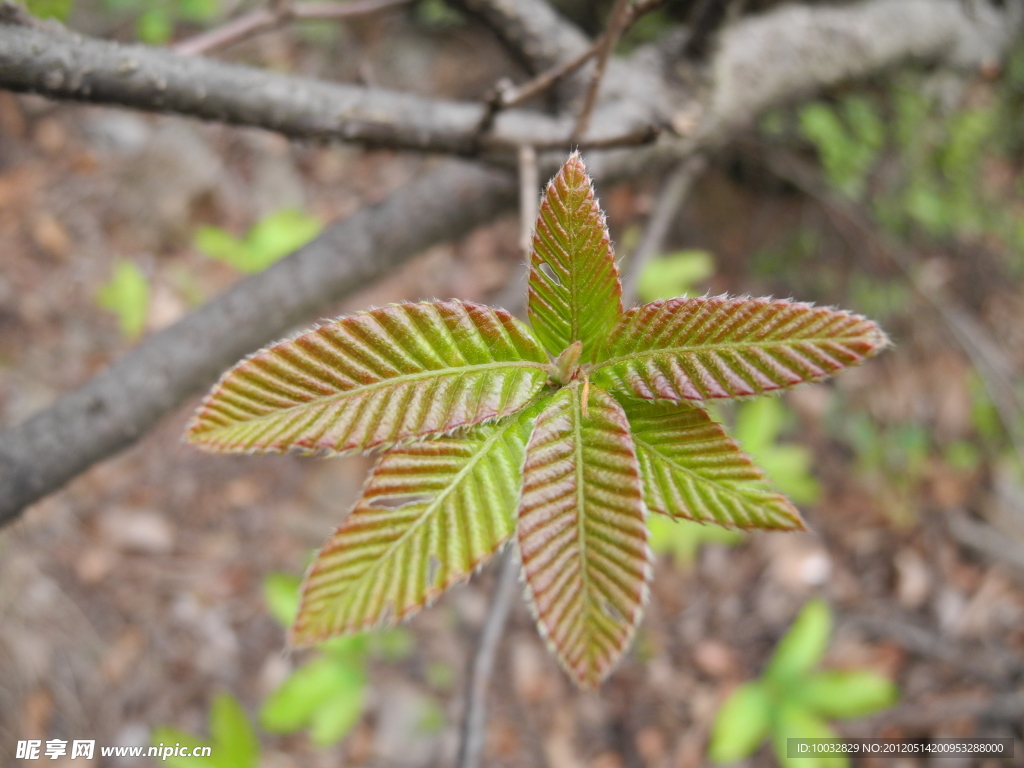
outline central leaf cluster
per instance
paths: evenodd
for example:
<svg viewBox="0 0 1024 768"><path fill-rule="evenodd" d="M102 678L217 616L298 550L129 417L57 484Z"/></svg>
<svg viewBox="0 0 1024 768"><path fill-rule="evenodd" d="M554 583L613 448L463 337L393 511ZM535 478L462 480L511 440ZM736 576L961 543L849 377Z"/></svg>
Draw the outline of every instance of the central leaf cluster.
<svg viewBox="0 0 1024 768"><path fill-rule="evenodd" d="M291 633L293 643L305 645L407 616L471 572L511 538L517 543L530 602L540 629L566 671L583 687L596 687L621 658L639 622L651 573L646 517L651 512L730 527L802 529L799 512L784 496L767 489L764 475L703 409L703 400L754 396L822 378L877 353L888 341L874 324L854 314L785 301L720 297L668 299L623 311L621 286L605 223L580 156L573 154L548 186L540 207L528 277L529 327L502 310L459 301L393 305L333 321L253 355L225 374L205 400L186 431L189 442L216 452L351 452L378 449L383 452L351 514L319 553L304 582L301 608Z"/></svg>

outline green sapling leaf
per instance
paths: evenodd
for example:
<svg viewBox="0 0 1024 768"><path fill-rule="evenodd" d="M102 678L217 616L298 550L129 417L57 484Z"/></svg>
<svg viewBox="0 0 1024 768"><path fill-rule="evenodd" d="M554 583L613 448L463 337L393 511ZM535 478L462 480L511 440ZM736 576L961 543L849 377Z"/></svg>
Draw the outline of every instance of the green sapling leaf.
<svg viewBox="0 0 1024 768"><path fill-rule="evenodd" d="M211 750L211 755L221 768L255 768L260 754L259 741L249 721L248 717L238 700L229 694L223 693L216 696L211 707L210 722L210 734L216 747L215 754Z"/></svg>
<svg viewBox="0 0 1024 768"><path fill-rule="evenodd" d="M757 681L742 685L734 691L718 711L713 725L708 754L713 762L722 764L735 762L752 754L769 733L772 711L772 701L763 683Z"/></svg>
<svg viewBox="0 0 1024 768"><path fill-rule="evenodd" d="M832 621L831 613L827 605L819 598L807 603L784 637L779 642L765 674L765 679L777 684L785 686L817 665L826 651L831 631Z"/></svg>
<svg viewBox="0 0 1024 768"><path fill-rule="evenodd" d="M826 718L858 718L889 707L897 702L899 694L898 687L889 679L870 671L862 670L830 670L812 674L800 686L798 692L799 700L811 710Z"/></svg>
<svg viewBox="0 0 1024 768"><path fill-rule="evenodd" d="M126 337L133 339L141 335L144 329L149 305L149 284L143 273L134 263L122 259L117 262L111 280L101 288L97 296L97 303L103 308L115 313L119 319L122 332Z"/></svg>
<svg viewBox="0 0 1024 768"><path fill-rule="evenodd" d="M686 250L660 257L654 260L642 271L637 284L637 294L642 301L647 302L684 296L692 291L694 285L707 279L715 273L714 260L710 253L702 250Z"/></svg>
<svg viewBox="0 0 1024 768"><path fill-rule="evenodd" d="M335 692L313 711L309 724L311 740L319 746L329 746L345 736L359 720L363 710L365 695L365 681L362 675L349 668L349 674L343 677Z"/></svg>
<svg viewBox="0 0 1024 768"><path fill-rule="evenodd" d="M839 736L818 715L797 703L788 701L782 703L775 716L773 731L773 740L777 759L784 768L850 768L849 759L842 755L822 755L806 758L789 758L787 740L791 738L806 739L835 739Z"/></svg>

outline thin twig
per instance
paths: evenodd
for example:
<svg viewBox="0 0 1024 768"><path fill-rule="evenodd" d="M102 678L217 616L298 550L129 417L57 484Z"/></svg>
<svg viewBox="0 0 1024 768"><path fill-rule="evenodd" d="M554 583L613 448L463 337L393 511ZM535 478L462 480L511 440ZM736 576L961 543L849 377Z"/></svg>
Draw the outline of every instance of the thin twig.
<svg viewBox="0 0 1024 768"><path fill-rule="evenodd" d="M597 60L593 74L584 97L584 101L573 134L573 141L580 141L586 134L594 108L596 104L601 82L605 72L610 55L621 34L625 28L630 16L629 11L631 0L615 0L610 16L607 29L600 42L600 47L597 53Z"/></svg>
<svg viewBox="0 0 1024 768"><path fill-rule="evenodd" d="M258 34L272 30L296 20L332 19L336 20L361 16L407 4L412 0L354 0L344 3L318 2L295 3L277 3L271 8L261 8L233 19L220 26L187 39L171 46L172 50L183 55L199 55L240 42Z"/></svg>
<svg viewBox="0 0 1024 768"><path fill-rule="evenodd" d="M493 125L498 113L505 109L514 107L542 93L577 71L601 51L603 43L603 38L594 42L587 48L575 56L566 60L559 64L544 71L532 79L518 86L513 85L509 80L503 80L495 85L490 96L485 99L487 110L481 119L477 131L478 137L482 137ZM663 4L664 0L640 0L629 7L629 14L624 26L626 30L640 17ZM569 144L574 147L578 144L570 139Z"/></svg>
<svg viewBox="0 0 1024 768"><path fill-rule="evenodd" d="M500 569L489 609L480 633L471 671L466 688L466 709L462 726L457 764L458 768L478 768L484 744L486 717L486 695L494 664L497 647L502 636L518 583L519 559L514 544L509 543L500 556Z"/></svg>
<svg viewBox="0 0 1024 768"><path fill-rule="evenodd" d="M672 171L662 187L641 241L624 266L622 278L624 304L631 304L635 299L640 275L645 267L662 249L670 227L688 195L694 181L706 167L706 161L703 155L695 154L684 160Z"/></svg>
<svg viewBox="0 0 1024 768"><path fill-rule="evenodd" d="M518 155L520 194L520 245L525 260L528 264L532 248L532 235L539 205L538 192L540 183L536 149L531 146L525 145L520 147Z"/></svg>

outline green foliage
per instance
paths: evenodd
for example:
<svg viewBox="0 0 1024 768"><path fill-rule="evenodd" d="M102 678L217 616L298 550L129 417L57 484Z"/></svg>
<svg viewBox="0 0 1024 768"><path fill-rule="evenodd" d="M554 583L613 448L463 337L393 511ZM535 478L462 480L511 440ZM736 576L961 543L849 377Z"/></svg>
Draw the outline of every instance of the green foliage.
<svg viewBox="0 0 1024 768"><path fill-rule="evenodd" d="M623 312L620 283L604 220L582 161L575 153L550 183L541 204L529 267L527 327L506 312L462 301L398 304L338 319L250 356L224 375L204 401L187 429L186 439L204 450L223 452L352 452L376 449L383 453L354 509L317 557L304 583L290 641L304 646L408 616L471 572L515 535L534 616L564 668L581 687L596 687L621 658L639 622L651 572L646 511L733 528L801 529L799 513L784 496L764 488L764 475L706 412L707 400L747 397L821 379L878 353L889 342L876 325L856 315L787 301L721 297L663 299ZM287 723L311 722L304 710Z"/></svg>
<svg viewBox="0 0 1024 768"><path fill-rule="evenodd" d="M813 600L805 606L788 632L779 642L762 678L737 688L719 710L714 722L708 756L716 763L730 763L750 756L768 736L772 737L778 760L783 766L820 768L842 768L850 763L844 758L826 757L791 759L787 757L787 738L836 738L826 720L861 717L891 706L898 699L898 689L890 680L866 670L815 670L826 650L831 630L831 614L826 604L819 600Z"/></svg>
<svg viewBox="0 0 1024 768"><path fill-rule="evenodd" d="M830 181L843 193L856 199L862 196L870 172L884 143L884 125L876 110L866 98L854 95L846 97L836 109L821 102L813 102L800 110L799 121L801 134L815 145Z"/></svg>
<svg viewBox="0 0 1024 768"><path fill-rule="evenodd" d="M195 238L195 247L212 258L225 262L245 273L259 272L316 237L322 229L321 222L299 210L285 209L264 217L251 228L243 238L237 238L221 228L206 225L197 231Z"/></svg>
<svg viewBox="0 0 1024 768"><path fill-rule="evenodd" d="M686 250L660 257L648 264L639 277L637 288L638 297L645 302L688 295L696 284L705 280L714 274L714 260L710 253L702 250Z"/></svg>
<svg viewBox="0 0 1024 768"><path fill-rule="evenodd" d="M179 22L204 23L211 21L220 11L220 0L104 0L104 4L109 11L116 15L133 19L136 33L140 41L153 45L163 45L170 41Z"/></svg>
<svg viewBox="0 0 1024 768"><path fill-rule="evenodd" d="M738 531L714 525L703 524L688 520L654 514L648 516L649 544L655 553L672 555L678 564L684 565L693 561L701 544L707 543L738 544L744 535Z"/></svg>
<svg viewBox="0 0 1024 768"><path fill-rule="evenodd" d="M376 655L391 660L402 659L411 653L412 639L405 630L395 629L373 633L338 637L320 644L318 657L295 670L265 701L260 712L260 725L271 733L289 733L308 728L311 740L320 747L333 744L347 734L358 721L364 706L366 682L365 666L368 655ZM264 596L272 616L285 627L292 626L298 611L300 578L289 574L272 573L264 580Z"/></svg>
<svg viewBox="0 0 1024 768"><path fill-rule="evenodd" d="M134 263L122 259L117 262L111 280L101 288L97 296L97 302L99 306L112 312L118 316L122 333L130 339L138 338L144 329L149 303L149 284L145 276Z"/></svg>
<svg viewBox="0 0 1024 768"><path fill-rule="evenodd" d="M443 0L419 0L415 7L415 17L420 24L426 27L436 29L445 29L466 24L466 18L462 13Z"/></svg>
<svg viewBox="0 0 1024 768"><path fill-rule="evenodd" d="M25 4L29 12L33 15L39 18L53 18L62 22L66 22L74 8L74 0L25 0Z"/></svg>
<svg viewBox="0 0 1024 768"><path fill-rule="evenodd" d="M165 727L153 729L152 744L164 748L181 746L178 752L206 746L210 747L210 756L186 756L170 754L162 760L172 768L256 768L260 754L259 741L241 704L230 694L222 693L216 696L211 707L209 728L211 740L205 741L176 729Z"/></svg>
<svg viewBox="0 0 1024 768"><path fill-rule="evenodd" d="M1024 251L1024 230L1014 212L1005 205L993 205L993 193L983 171L990 162L1003 160L1011 152L1020 152L1019 138L1004 127L1020 123L1019 92L1011 74L1002 94L998 91L982 101L951 108L940 84L921 73L905 72L894 78L884 93L875 98L851 93L835 103L815 102L800 109L798 116L798 136L814 145L829 182L838 192L867 204L892 236L904 237L917 230L935 238L997 238L1018 255ZM784 141L792 135L784 115L777 111L761 130L775 141Z"/></svg>
<svg viewBox="0 0 1024 768"><path fill-rule="evenodd" d="M736 435L741 445L765 471L779 489L797 503L810 504L816 502L820 494L820 486L810 473L811 453L803 446L776 443L784 425L786 412L781 402L775 398L763 398L740 405L736 421Z"/></svg>

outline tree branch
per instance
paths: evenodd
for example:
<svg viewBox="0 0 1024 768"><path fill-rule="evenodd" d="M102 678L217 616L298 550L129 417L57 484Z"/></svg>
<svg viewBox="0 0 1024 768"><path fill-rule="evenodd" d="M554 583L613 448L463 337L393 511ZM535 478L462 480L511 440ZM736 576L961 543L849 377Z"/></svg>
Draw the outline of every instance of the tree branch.
<svg viewBox="0 0 1024 768"><path fill-rule="evenodd" d="M197 57L182 56L165 49L139 45L129 45L19 26L0 25L0 88L38 93L53 98L113 104L149 111L170 112L234 124L262 127L291 137L353 141L369 146L463 154L473 151L477 141L476 130L486 108L481 104L447 101L381 89L325 82ZM572 124L536 112L511 111L503 113L482 145L512 149L524 143L545 144L568 141Z"/></svg>
<svg viewBox="0 0 1024 768"><path fill-rule="evenodd" d="M480 18L496 33L505 45L517 54L532 72L538 73L557 66L584 52L590 46L586 36L574 25L563 17L545 0L456 0L459 7Z"/></svg>
<svg viewBox="0 0 1024 768"><path fill-rule="evenodd" d="M309 244L263 272L241 280L233 288L170 327L151 336L99 375L23 424L0 431L0 525L13 519L22 508L57 488L94 463L131 444L184 399L204 389L228 366L345 296L389 273L399 264L432 245L459 237L516 204L517 188L512 176L459 161L450 161L400 190L383 204L363 210L333 226Z"/></svg>
<svg viewBox="0 0 1024 768"><path fill-rule="evenodd" d="M607 67L608 60L619 38L629 21L631 0L614 0L606 30L598 44L595 66L583 98L583 102L572 137L574 141L580 141L585 137L597 101L601 83Z"/></svg>

